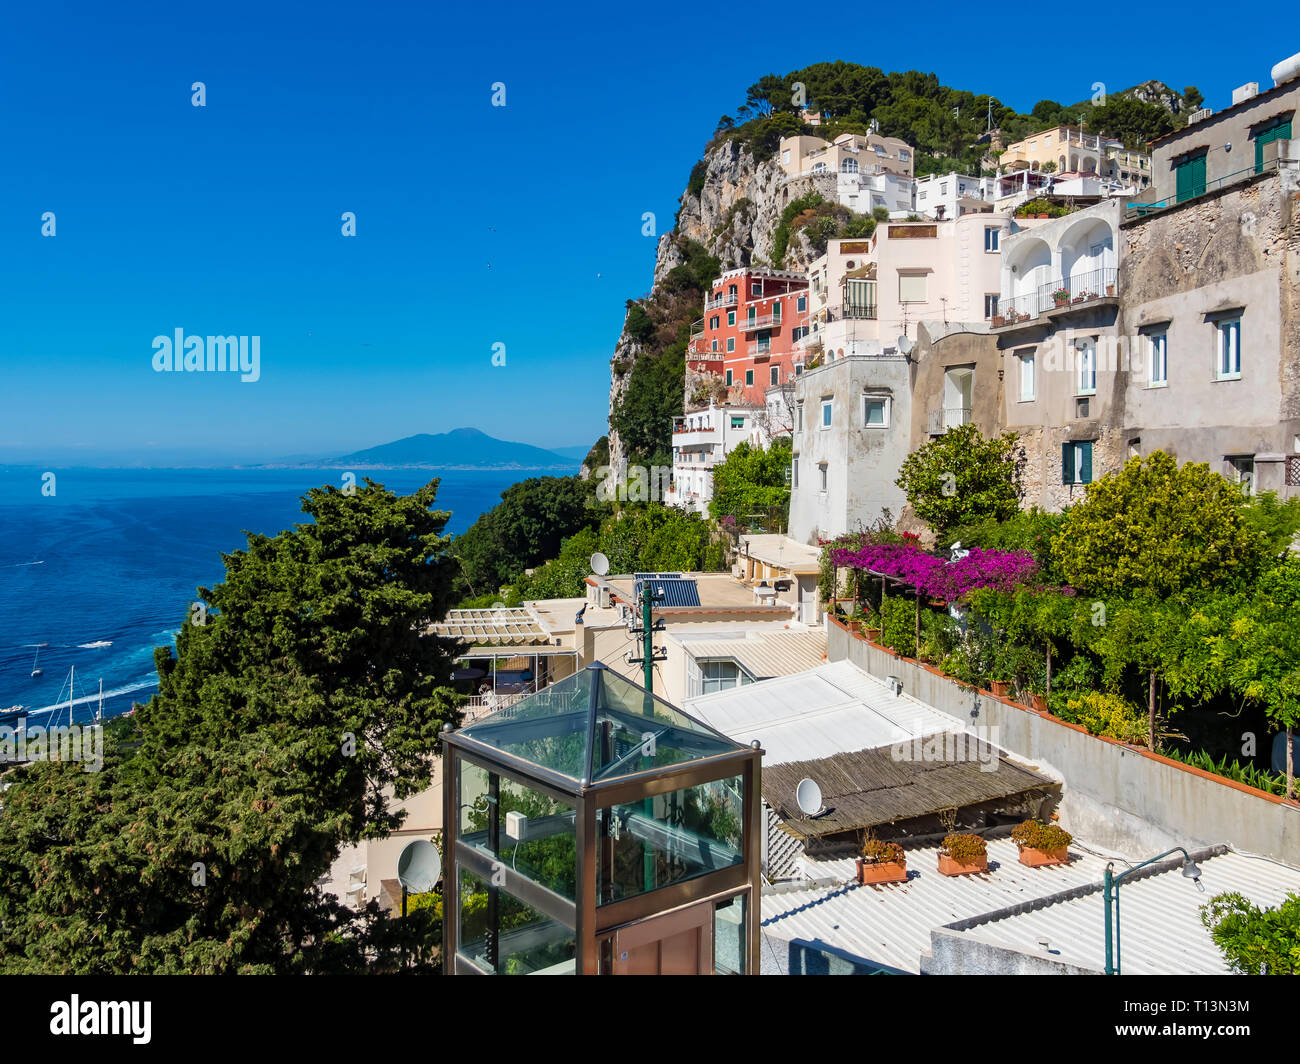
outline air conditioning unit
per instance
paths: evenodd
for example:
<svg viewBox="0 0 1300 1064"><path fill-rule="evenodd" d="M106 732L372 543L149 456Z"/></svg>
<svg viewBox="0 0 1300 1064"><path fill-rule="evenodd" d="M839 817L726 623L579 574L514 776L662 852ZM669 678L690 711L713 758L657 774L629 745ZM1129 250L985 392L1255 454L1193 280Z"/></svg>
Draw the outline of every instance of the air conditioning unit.
<svg viewBox="0 0 1300 1064"><path fill-rule="evenodd" d="M892 695L896 697L901 696L903 689L903 685L901 679L894 675L889 675L886 679L886 683Z"/></svg>
<svg viewBox="0 0 1300 1064"><path fill-rule="evenodd" d="M1213 114L1213 110L1206 108L1201 108L1191 113L1188 118L1188 125L1204 120Z"/></svg>
<svg viewBox="0 0 1300 1064"><path fill-rule="evenodd" d="M611 605L611 593L608 586L601 586L598 590L598 604L601 609L608 609Z"/></svg>
<svg viewBox="0 0 1300 1064"><path fill-rule="evenodd" d="M1259 94L1259 84L1255 82L1251 82L1234 89L1232 95L1232 104L1236 105Z"/></svg>

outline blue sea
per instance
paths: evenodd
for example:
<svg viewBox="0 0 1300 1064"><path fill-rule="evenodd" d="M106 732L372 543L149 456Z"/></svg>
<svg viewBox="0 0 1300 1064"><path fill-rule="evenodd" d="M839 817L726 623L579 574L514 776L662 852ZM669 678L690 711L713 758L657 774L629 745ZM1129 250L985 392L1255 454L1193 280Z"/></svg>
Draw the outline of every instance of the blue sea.
<svg viewBox="0 0 1300 1064"><path fill-rule="evenodd" d="M342 486L342 469L55 469L54 496L42 495L42 468L0 467L0 711L15 704L27 707L33 724L60 722L76 721L94 717L102 678L105 716L123 714L156 692L153 648L172 644L200 585L209 586L223 578L222 553L245 547L244 530L270 535L309 519L299 510L302 493L325 483ZM453 512L446 531L462 532L513 483L541 473L524 470L481 472L404 469L356 472L405 495L437 476L441 478L436 508ZM69 693L68 676L75 666L75 686Z"/></svg>

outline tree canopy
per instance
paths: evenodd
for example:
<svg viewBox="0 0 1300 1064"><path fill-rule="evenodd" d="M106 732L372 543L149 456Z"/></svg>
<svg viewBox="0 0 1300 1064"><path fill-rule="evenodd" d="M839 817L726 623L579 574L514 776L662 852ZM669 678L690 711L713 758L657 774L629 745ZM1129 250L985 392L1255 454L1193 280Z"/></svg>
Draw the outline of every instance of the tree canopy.
<svg viewBox="0 0 1300 1064"><path fill-rule="evenodd" d="M317 886L345 843L390 834L404 819L391 802L429 786L441 727L457 719L448 647L422 633L450 604L454 573L444 529L449 514L432 510L438 481L401 498L368 480L351 494L329 487L308 491L302 509L314 520L272 537L249 534L247 549L225 555L226 580L197 592L206 609L188 611L173 648L156 651L159 693L112 732L101 772L86 772L76 763L40 763L11 770L0 815L0 972L204 973L357 971L392 964L398 944L414 946L427 965L430 957L429 922L421 917L396 928L372 905L360 915L339 904Z"/></svg>
<svg viewBox="0 0 1300 1064"><path fill-rule="evenodd" d="M709 504L710 516L716 521L727 515L741 522L751 515L763 515L764 521L780 529L787 528L790 501L789 472L791 465L791 445L788 437L780 437L767 449L753 447L747 442L739 443L713 471L713 496Z"/></svg>
<svg viewBox="0 0 1300 1064"><path fill-rule="evenodd" d="M954 428L913 452L902 463L896 483L906 494L915 513L941 535L954 526L990 519L1005 520L1016 514L1021 494L1020 480L1025 457L1014 432L986 439L973 423Z"/></svg>

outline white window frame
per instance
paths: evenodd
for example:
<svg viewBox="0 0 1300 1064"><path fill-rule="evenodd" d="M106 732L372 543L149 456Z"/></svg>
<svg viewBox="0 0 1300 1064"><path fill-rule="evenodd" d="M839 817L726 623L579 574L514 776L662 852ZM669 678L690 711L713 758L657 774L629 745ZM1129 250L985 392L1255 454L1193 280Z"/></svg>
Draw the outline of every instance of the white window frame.
<svg viewBox="0 0 1300 1064"><path fill-rule="evenodd" d="M803 401L798 401L796 404L796 415L797 423L796 427L798 431L803 431L804 425L804 406Z"/></svg>
<svg viewBox="0 0 1300 1064"><path fill-rule="evenodd" d="M996 253L1000 252L1000 227L985 227L984 249L986 253Z"/></svg>
<svg viewBox="0 0 1300 1064"><path fill-rule="evenodd" d="M828 494L828 463L822 461L818 466L820 479L819 482L819 492L822 494Z"/></svg>
<svg viewBox="0 0 1300 1064"><path fill-rule="evenodd" d="M792 457L792 488L799 488L799 455L795 453Z"/></svg>
<svg viewBox="0 0 1300 1064"><path fill-rule="evenodd" d="M891 397L877 394L865 393L863 397L863 428L870 430L889 429L891 420ZM872 423L868 417L868 407L877 403L881 404L884 418L878 423Z"/></svg>
<svg viewBox="0 0 1300 1064"><path fill-rule="evenodd" d="M736 312L732 310L728 312L728 325L734 327L736 324Z"/></svg>
<svg viewBox="0 0 1300 1064"><path fill-rule="evenodd" d="M928 272L905 272L899 271L898 277L899 302L904 305L913 303L922 304L928 302ZM919 299L913 298L909 299L904 296L904 280L915 282L919 281L923 297Z"/></svg>
<svg viewBox="0 0 1300 1064"><path fill-rule="evenodd" d="M1215 322L1215 368L1217 380L1232 380L1241 379L1241 316L1222 318Z"/></svg>
<svg viewBox="0 0 1300 1064"><path fill-rule="evenodd" d="M1167 335L1166 331L1147 333L1148 365L1148 387L1155 388L1168 387L1168 366Z"/></svg>
<svg viewBox="0 0 1300 1064"><path fill-rule="evenodd" d="M1019 402L1031 402L1036 400L1036 360L1034 351L1016 356L1019 364ZM1026 382L1029 386L1026 391Z"/></svg>
<svg viewBox="0 0 1300 1064"><path fill-rule="evenodd" d="M821 412L820 426L822 430L828 430L833 427L833 399L822 399L820 404Z"/></svg>
<svg viewBox="0 0 1300 1064"><path fill-rule="evenodd" d="M1092 339L1079 341L1076 347L1076 396L1092 396L1096 394L1097 363L1097 351L1096 344ZM1090 370L1089 379L1085 384L1085 366ZM1086 353L1089 357L1085 360Z"/></svg>

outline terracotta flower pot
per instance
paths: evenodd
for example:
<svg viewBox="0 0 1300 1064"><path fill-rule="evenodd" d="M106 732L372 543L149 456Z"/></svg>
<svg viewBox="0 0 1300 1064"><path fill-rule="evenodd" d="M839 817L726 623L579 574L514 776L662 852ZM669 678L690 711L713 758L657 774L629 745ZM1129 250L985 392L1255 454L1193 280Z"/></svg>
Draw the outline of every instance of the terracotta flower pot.
<svg viewBox="0 0 1300 1064"><path fill-rule="evenodd" d="M881 629L879 628L865 627L863 630L865 638L874 643L878 643L881 635Z"/></svg>
<svg viewBox="0 0 1300 1064"><path fill-rule="evenodd" d="M1009 682L993 681L989 684L992 692L996 697L1003 698L1007 697L1009 689Z"/></svg>
<svg viewBox="0 0 1300 1064"><path fill-rule="evenodd" d="M952 876L983 873L988 871L987 854L967 861L959 861L941 852L938 857L938 869L941 874L948 876Z"/></svg>
<svg viewBox="0 0 1300 1064"><path fill-rule="evenodd" d="M906 861L874 861L861 858L857 858L857 882L862 885L875 885L907 881Z"/></svg>
<svg viewBox="0 0 1300 1064"><path fill-rule="evenodd" d="M1052 850L1042 850L1030 847L1021 847L1019 854L1021 864L1031 867L1036 867L1068 863L1068 847L1062 847Z"/></svg>
<svg viewBox="0 0 1300 1064"><path fill-rule="evenodd" d="M1004 326L1006 323L1006 319L1004 315L993 315L991 320L992 328L998 328Z"/></svg>
<svg viewBox="0 0 1300 1064"><path fill-rule="evenodd" d="M1041 712L1048 712L1048 703L1046 697L1037 693L1031 693L1031 704L1032 708Z"/></svg>
<svg viewBox="0 0 1300 1064"><path fill-rule="evenodd" d="M1106 295L1109 297L1113 297L1115 294L1115 289L1114 285L1106 285Z"/></svg>

